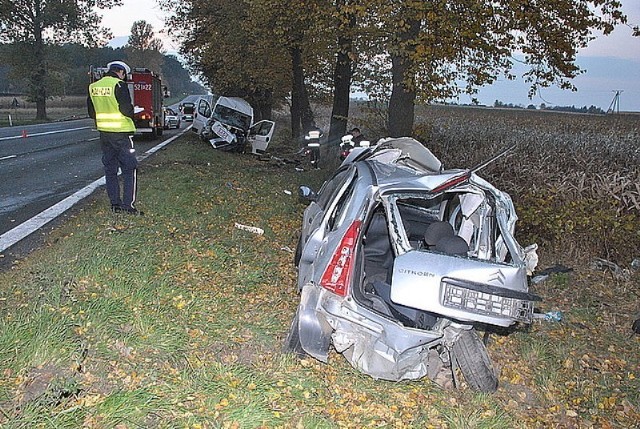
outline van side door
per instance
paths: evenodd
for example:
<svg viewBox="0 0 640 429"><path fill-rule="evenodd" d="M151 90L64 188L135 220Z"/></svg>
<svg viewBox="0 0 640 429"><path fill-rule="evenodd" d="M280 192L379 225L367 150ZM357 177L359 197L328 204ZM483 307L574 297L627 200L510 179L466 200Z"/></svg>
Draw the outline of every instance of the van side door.
<svg viewBox="0 0 640 429"><path fill-rule="evenodd" d="M249 129L248 140L249 144L251 144L251 154L264 154L270 142L275 128L275 124L274 121L264 120L256 123Z"/></svg>
<svg viewBox="0 0 640 429"><path fill-rule="evenodd" d="M211 105L207 99L201 98L196 106L197 113L194 117L192 125L192 130L198 134L201 135L208 120L211 116L213 110Z"/></svg>

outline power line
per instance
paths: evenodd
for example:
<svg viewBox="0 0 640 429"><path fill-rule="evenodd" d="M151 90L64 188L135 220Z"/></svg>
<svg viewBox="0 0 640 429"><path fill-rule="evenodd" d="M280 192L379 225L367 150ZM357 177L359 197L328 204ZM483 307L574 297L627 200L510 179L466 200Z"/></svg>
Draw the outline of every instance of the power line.
<svg viewBox="0 0 640 429"><path fill-rule="evenodd" d="M624 91L622 90L614 90L613 92L615 93L614 97L608 108L607 113L607 114L618 113L619 115L620 109L620 94Z"/></svg>

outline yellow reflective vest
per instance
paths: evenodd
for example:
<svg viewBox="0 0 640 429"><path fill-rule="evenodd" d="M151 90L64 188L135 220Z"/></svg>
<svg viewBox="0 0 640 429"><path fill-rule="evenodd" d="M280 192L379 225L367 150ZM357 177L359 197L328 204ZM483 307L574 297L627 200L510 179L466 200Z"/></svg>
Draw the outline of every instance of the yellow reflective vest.
<svg viewBox="0 0 640 429"><path fill-rule="evenodd" d="M120 112L117 100L115 96L115 86L122 81L115 77L106 76L101 79L89 85L89 92L96 114L96 126L99 131L108 132L135 132L135 126L132 119L124 115Z"/></svg>

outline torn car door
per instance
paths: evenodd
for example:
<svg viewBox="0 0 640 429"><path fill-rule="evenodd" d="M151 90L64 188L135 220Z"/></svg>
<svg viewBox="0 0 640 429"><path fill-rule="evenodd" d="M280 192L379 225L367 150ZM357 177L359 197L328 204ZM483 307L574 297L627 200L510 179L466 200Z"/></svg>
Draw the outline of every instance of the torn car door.
<svg viewBox="0 0 640 429"><path fill-rule="evenodd" d="M275 122L267 120L262 120L253 125L249 130L248 141L251 146L251 154L261 154L265 153L270 142L275 128Z"/></svg>

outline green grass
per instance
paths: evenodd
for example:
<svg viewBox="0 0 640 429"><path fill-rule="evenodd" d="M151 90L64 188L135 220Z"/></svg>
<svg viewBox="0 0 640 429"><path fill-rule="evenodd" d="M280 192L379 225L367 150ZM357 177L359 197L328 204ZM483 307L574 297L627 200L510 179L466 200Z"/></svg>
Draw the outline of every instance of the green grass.
<svg viewBox="0 0 640 429"><path fill-rule="evenodd" d="M562 323L538 323L492 341L490 353L501 370L500 389L492 396L478 395L466 389L445 392L427 380L397 383L375 380L354 370L344 358L332 351L328 364L281 353L282 344L297 304L293 255L303 207L295 193L302 182L318 188L327 171L297 173L292 166L277 166L250 156L218 152L187 134L141 165L139 205L148 215L134 218L110 213L104 190L49 235L46 244L0 275L0 426L10 428L140 427L159 428L313 428L414 427L455 428L561 427L565 424L624 427L638 421L638 338L627 338L618 327L608 322L603 311L613 312L614 299L605 280L582 277L579 272L553 278L539 287L545 309L562 309L566 316ZM262 236L234 228L235 222L265 229ZM626 301L638 291L630 286Z"/></svg>

